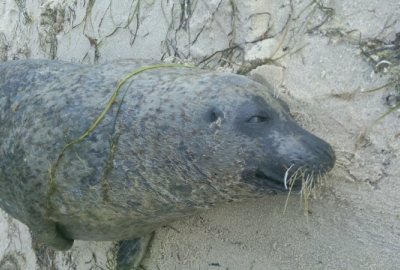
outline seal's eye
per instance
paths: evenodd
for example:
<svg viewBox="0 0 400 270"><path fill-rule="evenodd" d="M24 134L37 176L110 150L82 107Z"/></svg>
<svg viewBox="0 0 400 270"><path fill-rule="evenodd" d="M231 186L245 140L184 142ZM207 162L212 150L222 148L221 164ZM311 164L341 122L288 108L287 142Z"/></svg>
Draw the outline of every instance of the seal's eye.
<svg viewBox="0 0 400 270"><path fill-rule="evenodd" d="M246 121L246 123L255 123L266 122L270 119L268 117L262 116L252 116L251 118Z"/></svg>

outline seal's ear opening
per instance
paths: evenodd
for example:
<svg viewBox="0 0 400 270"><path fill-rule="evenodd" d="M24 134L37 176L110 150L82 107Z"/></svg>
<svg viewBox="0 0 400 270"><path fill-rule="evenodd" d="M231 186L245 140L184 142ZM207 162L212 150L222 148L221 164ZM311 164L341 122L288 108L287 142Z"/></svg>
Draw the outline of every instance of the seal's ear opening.
<svg viewBox="0 0 400 270"><path fill-rule="evenodd" d="M218 117L215 111L213 111L210 116L210 118L211 122L215 122L218 118Z"/></svg>
<svg viewBox="0 0 400 270"><path fill-rule="evenodd" d="M218 121L218 119L223 119L223 114L218 108L212 107L210 108L208 108L203 118L206 123L212 123Z"/></svg>

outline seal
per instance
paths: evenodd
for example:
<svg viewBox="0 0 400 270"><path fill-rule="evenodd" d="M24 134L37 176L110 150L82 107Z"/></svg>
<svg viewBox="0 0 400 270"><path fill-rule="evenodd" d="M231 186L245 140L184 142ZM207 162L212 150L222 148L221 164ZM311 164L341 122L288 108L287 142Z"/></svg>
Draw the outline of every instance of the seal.
<svg viewBox="0 0 400 270"><path fill-rule="evenodd" d="M288 106L276 97L265 87L242 76L226 73L178 67L154 68L128 77L135 70L159 63L135 60L119 60L93 66L46 60L20 60L0 63L0 206L9 214L27 225L33 234L47 245L58 250L68 250L75 239L86 240L121 241L119 263L138 267L151 238L151 233L161 226L220 204L287 190L298 190L302 188L301 178L324 174L334 166L336 156L330 145L302 128L291 118Z"/></svg>

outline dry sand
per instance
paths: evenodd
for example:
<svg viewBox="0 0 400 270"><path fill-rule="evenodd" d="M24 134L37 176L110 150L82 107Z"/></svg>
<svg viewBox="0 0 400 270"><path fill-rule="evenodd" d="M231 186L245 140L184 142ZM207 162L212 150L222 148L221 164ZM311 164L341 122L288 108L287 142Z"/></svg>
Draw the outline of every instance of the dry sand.
<svg viewBox="0 0 400 270"><path fill-rule="evenodd" d="M270 86L281 97L289 103L293 115L302 126L331 143L336 151L338 159L335 169L322 180L309 200L309 216L305 216L300 196L291 195L284 215L286 196L271 196L239 204L226 205L180 221L159 229L143 264L148 269L400 269L400 112L395 110L373 125L374 121L391 109L386 100L390 94L393 100L400 96L400 87L394 84L374 92L366 92L399 78L400 40L395 41L400 29L400 5L398 0L275 1L212 0L206 1L134 1L56 0L52 1L4 0L0 6L0 61L19 59L42 58L88 63L102 62L118 58L139 58L162 59L174 56L188 62L215 69L223 66L226 70L236 72L241 64L250 68L247 75ZM108 269L115 252L113 242L76 242L69 252L55 252L32 240L27 227L0 210L0 269Z"/></svg>

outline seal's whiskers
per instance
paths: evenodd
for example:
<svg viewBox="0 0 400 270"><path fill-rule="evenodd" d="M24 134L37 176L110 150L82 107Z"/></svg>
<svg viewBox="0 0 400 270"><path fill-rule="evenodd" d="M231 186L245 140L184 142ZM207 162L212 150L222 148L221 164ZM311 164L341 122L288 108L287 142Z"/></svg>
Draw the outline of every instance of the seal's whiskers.
<svg viewBox="0 0 400 270"><path fill-rule="evenodd" d="M292 164L286 171L284 178L284 183L286 190L287 188L287 184L289 184L289 190L286 201L284 209L284 213L286 212L286 208L288 203L289 197L291 193L293 186L296 180L301 177L301 185L302 187L300 191L300 205L302 205L303 200L304 202L306 216L308 216L308 211L309 207L308 200L309 198L315 182L317 178L314 177L314 172L312 172L302 171L302 167L298 168L288 180L287 178L290 170L294 164ZM321 172L318 172L318 175L321 176Z"/></svg>

